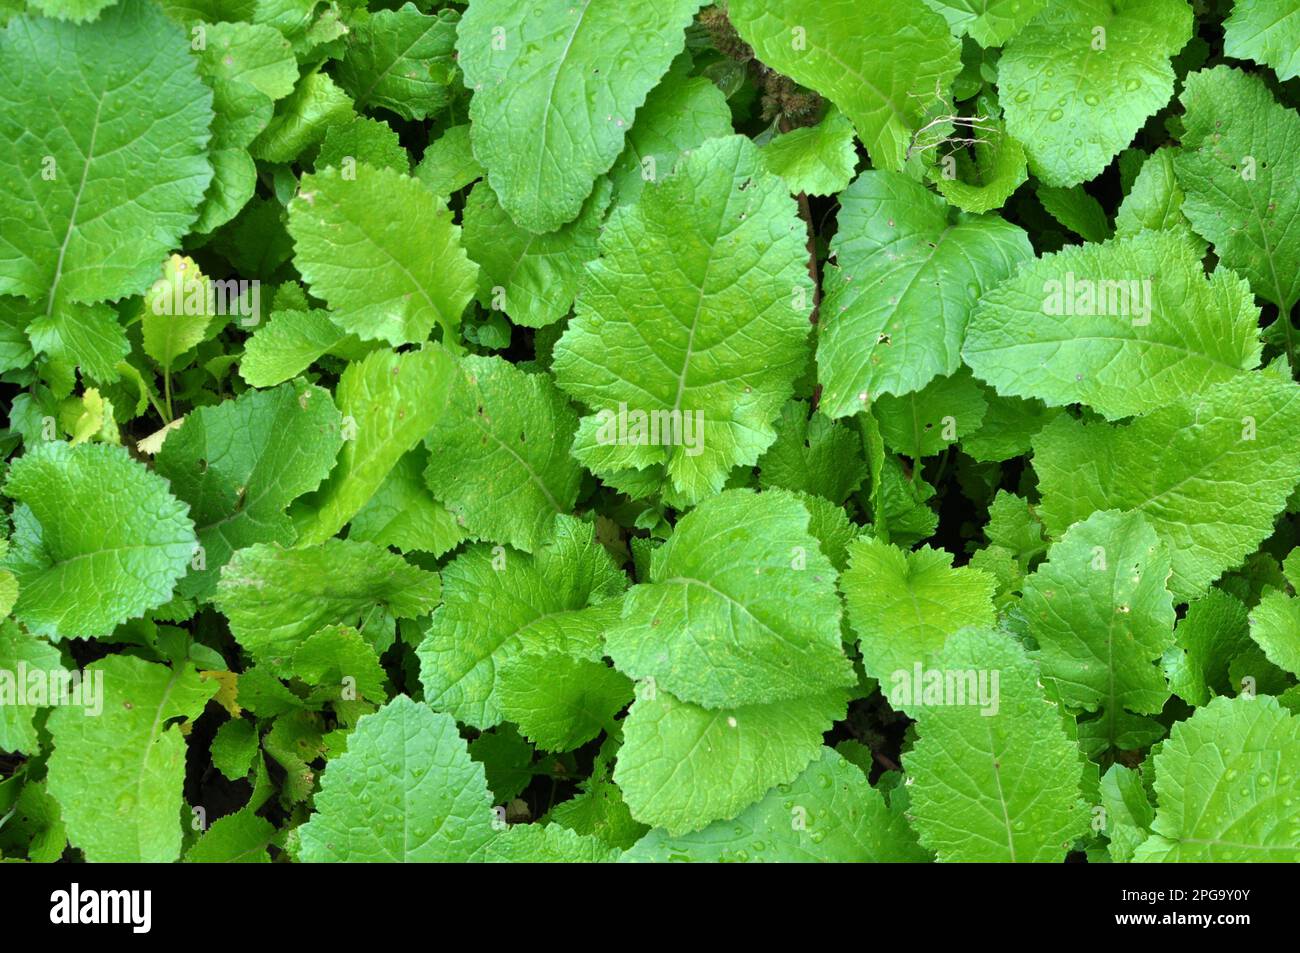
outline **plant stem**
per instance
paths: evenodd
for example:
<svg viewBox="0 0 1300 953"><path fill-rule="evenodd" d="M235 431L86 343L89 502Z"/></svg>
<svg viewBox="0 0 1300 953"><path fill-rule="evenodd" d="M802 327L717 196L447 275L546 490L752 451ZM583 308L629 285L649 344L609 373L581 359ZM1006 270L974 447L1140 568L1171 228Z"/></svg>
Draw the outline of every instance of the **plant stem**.
<svg viewBox="0 0 1300 953"><path fill-rule="evenodd" d="M796 197L799 214L805 223L807 236L806 242L809 258L807 268L813 287L813 305L809 318L810 324L817 325L819 318L819 311L821 298L819 273L816 250L816 227L812 218L810 203L805 192L800 192ZM793 126L788 117L782 116L778 121L778 127L782 133L788 132Z"/></svg>
<svg viewBox="0 0 1300 953"><path fill-rule="evenodd" d="M165 409L159 402L147 385L144 392L148 402L164 423L169 423Z"/></svg>
<svg viewBox="0 0 1300 953"><path fill-rule="evenodd" d="M1296 366L1293 337L1293 330L1291 322L1291 307L1279 308L1279 320L1282 324L1285 352L1293 378Z"/></svg>
<svg viewBox="0 0 1300 953"><path fill-rule="evenodd" d="M816 250L816 240L810 206L806 194L802 192L797 195L797 201L800 215L806 224L807 234L806 246L809 254L808 271L813 284L813 305L809 320L811 324L816 325L819 319L819 310L821 301L820 282Z"/></svg>
<svg viewBox="0 0 1300 953"><path fill-rule="evenodd" d="M945 449L938 469L935 476L933 485L937 488L947 468L952 449L952 444L949 444Z"/></svg>

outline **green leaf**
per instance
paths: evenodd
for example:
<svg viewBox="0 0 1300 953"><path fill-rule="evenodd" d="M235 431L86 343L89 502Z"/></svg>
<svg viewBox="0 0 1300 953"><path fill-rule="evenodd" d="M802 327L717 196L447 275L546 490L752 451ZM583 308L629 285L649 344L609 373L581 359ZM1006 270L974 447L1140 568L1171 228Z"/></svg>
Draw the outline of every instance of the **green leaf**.
<svg viewBox="0 0 1300 953"><path fill-rule="evenodd" d="M219 727L211 743L210 749L213 765L227 778L232 781L246 778L259 749L259 737L257 727L253 722L242 718L231 718Z"/></svg>
<svg viewBox="0 0 1300 953"><path fill-rule="evenodd" d="M1123 710L1143 714L1158 714L1171 694L1160 666L1160 658L1174 643L1174 610L1172 597L1164 584L1170 572L1170 556L1155 532L1139 512L1100 511L1073 526L1050 548L1047 561L1025 579L1021 606L1038 649L1032 656L1040 663L1042 681L1051 683L1052 694L1068 707L1101 712L1105 737L1114 745L1119 735L1117 721Z"/></svg>
<svg viewBox="0 0 1300 953"><path fill-rule="evenodd" d="M1136 134L1148 117L1167 104L1172 94L1175 75L1169 60L1192 36L1192 12L1185 0L1058 0L1048 5L1016 36L998 63L998 89L1009 133L1024 144L1031 171L1048 186L1069 186L1095 178Z"/></svg>
<svg viewBox="0 0 1300 953"><path fill-rule="evenodd" d="M484 171L473 155L470 137L470 127L468 123L447 129L436 141L430 143L413 175L427 186L433 194L443 200L481 177Z"/></svg>
<svg viewBox="0 0 1300 953"><path fill-rule="evenodd" d="M1164 146L1146 159L1118 210L1115 219L1115 236L1123 237L1149 229L1175 232L1186 241L1197 259L1203 258L1206 250L1206 242L1193 232L1190 223L1182 210L1185 194L1176 177L1174 160L1175 150Z"/></svg>
<svg viewBox="0 0 1300 953"><path fill-rule="evenodd" d="M464 245L471 259L479 265L477 298L483 307L505 312L516 325L542 327L560 321L571 309L584 264L596 257L598 235L611 190L605 179L599 180L576 219L547 234L534 234L518 227L501 206L493 189L481 180L470 192L463 215Z"/></svg>
<svg viewBox="0 0 1300 953"><path fill-rule="evenodd" d="M18 584L15 576L6 570L0 570L0 617L8 616L17 600L18 592ZM0 559L8 553L8 542L3 540L0 544Z"/></svg>
<svg viewBox="0 0 1300 953"><path fill-rule="evenodd" d="M35 697L28 691L28 675L35 674L42 685L57 685L56 679L65 672L59 651L44 640L25 632L14 622L0 617L0 752L37 756L40 752L40 741L33 720L39 709L60 702L59 698ZM87 715L93 706L87 706Z"/></svg>
<svg viewBox="0 0 1300 953"><path fill-rule="evenodd" d="M1150 838L1136 849L1136 862L1271 862L1300 860L1300 803L1294 796L1293 781L1300 769L1300 722L1270 697L1217 698L1174 727L1154 758L1157 811Z"/></svg>
<svg viewBox="0 0 1300 953"><path fill-rule="evenodd" d="M381 339L395 345L425 342L436 324L442 328L444 344L456 349L461 314L474 292L477 269L460 246L460 230L445 207L420 183L390 169L375 169L358 162L353 180L333 168L303 176L298 194L289 205L289 231L295 241L295 263L314 294L328 301L340 326L366 340Z"/></svg>
<svg viewBox="0 0 1300 953"><path fill-rule="evenodd" d="M275 163L289 163L320 142L331 125L348 123L354 114L351 100L326 73L308 72L300 80L292 93L277 103L272 117L258 137L248 146L252 158Z"/></svg>
<svg viewBox="0 0 1300 953"><path fill-rule="evenodd" d="M839 573L847 566L847 546L862 533L862 527L851 521L845 507L834 504L824 497L801 493L795 494L809 512L810 516L808 531L818 542L820 549Z"/></svg>
<svg viewBox="0 0 1300 953"><path fill-rule="evenodd" d="M874 413L886 446L915 460L936 454L979 429L987 408L982 388L964 368L951 376L934 378L921 389L899 398L886 393L875 402Z"/></svg>
<svg viewBox="0 0 1300 953"><path fill-rule="evenodd" d="M157 473L169 480L174 494L190 506L203 556L179 587L183 595L207 598L215 590L218 572L235 551L256 543L293 543L296 534L285 510L294 499L317 488L330 472L342 444L341 417L327 391L299 380L264 392L251 390L236 399L193 410L167 438L154 463Z"/></svg>
<svg viewBox="0 0 1300 953"><path fill-rule="evenodd" d="M882 461L877 497L872 505L873 529L883 540L885 532L896 545L909 546L926 539L934 533L938 524L938 516L930 502L935 496L935 488L918 477L913 467L910 477L897 456L887 455Z"/></svg>
<svg viewBox="0 0 1300 953"><path fill-rule="evenodd" d="M464 357L449 405L425 439L430 461L424 477L434 496L453 514L468 536L508 544L530 553L548 533L557 515L570 512L577 495L582 470L568 453L578 418L546 375L529 374L499 358Z"/></svg>
<svg viewBox="0 0 1300 953"><path fill-rule="evenodd" d="M1257 605L1249 612L1250 636L1263 650L1269 661L1292 674L1300 674L1300 599L1275 589L1269 589Z"/></svg>
<svg viewBox="0 0 1300 953"><path fill-rule="evenodd" d="M688 75L689 58L678 59L663 80L649 92L643 106L636 112L635 123L627 134L625 148L611 169L609 175L614 188L614 205L624 205L637 202L647 182L656 182L673 174L680 160L707 140L732 134L732 114L726 98L714 83L703 77Z"/></svg>
<svg viewBox="0 0 1300 953"><path fill-rule="evenodd" d="M485 861L495 863L610 863L617 859L618 851L597 838L581 835L560 825L518 824L511 827L488 843L485 854Z"/></svg>
<svg viewBox="0 0 1300 953"><path fill-rule="evenodd" d="M1058 223L1084 238L1088 242L1104 242L1110 237L1111 229L1104 210L1099 202L1079 185L1068 188L1041 186L1037 189L1037 195L1044 208Z"/></svg>
<svg viewBox="0 0 1300 953"><path fill-rule="evenodd" d="M1048 0L925 0L926 4L944 16L956 36L968 35L983 47L996 47L1004 45L1029 23Z"/></svg>
<svg viewBox="0 0 1300 953"><path fill-rule="evenodd" d="M1103 830L1109 840L1108 848L1112 859L1117 862L1131 862L1136 849L1149 835L1149 828L1155 814L1140 776L1137 772L1120 764L1112 764L1099 781L1105 822Z"/></svg>
<svg viewBox="0 0 1300 953"><path fill-rule="evenodd" d="M111 4L115 0L32 0L32 6L49 17L59 20L66 20L74 22L84 22L94 20L103 9Z"/></svg>
<svg viewBox="0 0 1300 953"><path fill-rule="evenodd" d="M1087 831L1089 818L1079 790L1080 764L1074 743L1067 737L1060 717L1037 683L1037 671L1016 641L1004 633L969 628L955 635L931 661L931 671L941 672L947 685L969 683L977 677L997 678L992 707L981 705L973 696L947 698L919 709L916 746L903 759L912 800L910 814L922 845L936 852L940 861L1060 862L1069 850L1072 840Z"/></svg>
<svg viewBox="0 0 1300 953"><path fill-rule="evenodd" d="M202 61L201 74L215 81L238 80L272 100L283 98L292 92L299 77L296 61L279 31L269 27L237 21L243 18L234 15L231 22L209 22L205 28L206 47ZM199 18L211 21L228 18L210 14Z"/></svg>
<svg viewBox="0 0 1300 953"><path fill-rule="evenodd" d="M183 365L177 360L208 337L208 329L217 312L210 310L214 301L214 291L209 280L191 258L172 254L163 264L161 277L154 282L144 296L140 320L142 341L145 352L166 372Z"/></svg>
<svg viewBox="0 0 1300 953"><path fill-rule="evenodd" d="M546 751L561 752L578 748L611 726L615 715L633 699L631 680L603 663L558 652L522 652L503 662L498 675L499 699L504 717L517 724L527 738Z"/></svg>
<svg viewBox="0 0 1300 953"><path fill-rule="evenodd" d="M627 850L648 832L649 828L633 819L618 787L609 781L602 780L593 784L574 798L556 805L548 814L552 824L566 827L580 834L592 835L620 851Z"/></svg>
<svg viewBox="0 0 1300 953"><path fill-rule="evenodd" d="M1043 430L1034 440L1034 463L1043 500L1038 510L1050 535L1059 537L1070 525L1103 508L1140 511L1168 547L1174 571L1168 585L1178 602L1200 595L1223 571L1236 567L1270 532L1300 474L1300 393L1294 385L1262 372L1238 377L1123 426L1084 423L1062 416Z"/></svg>
<svg viewBox="0 0 1300 953"><path fill-rule="evenodd" d="M284 805L291 806L307 800L315 789L317 772L309 765L326 754L326 745L322 733L322 718L315 713L298 709L276 718L263 739L264 751L283 768L285 773L280 786L280 799Z"/></svg>
<svg viewBox="0 0 1300 953"><path fill-rule="evenodd" d="M482 766L470 759L453 718L399 695L376 713L362 717L349 738L347 752L329 762L315 800L316 812L299 830L301 859L305 862L462 862L476 858L495 833L491 798L487 790Z"/></svg>
<svg viewBox="0 0 1300 953"><path fill-rule="evenodd" d="M1174 233L1148 230L1100 245L1074 246L1031 263L981 298L970 321L962 356L977 375L1004 395L1039 398L1053 407L1082 401L1111 420L1147 412L1236 377L1259 363L1258 312L1246 283L1229 271L1220 269L1207 278L1199 259Z"/></svg>
<svg viewBox="0 0 1300 953"><path fill-rule="evenodd" d="M176 669L117 654L91 664L83 671L83 688L94 684L103 704L102 715L91 718L79 707L59 707L47 722L55 746L48 765L48 791L59 803L70 842L82 850L88 862L171 863L179 857L182 843L182 786L187 748L182 722L197 719L217 685L202 681L189 662Z"/></svg>
<svg viewBox="0 0 1300 953"><path fill-rule="evenodd" d="M1224 55L1237 59L1248 59L1270 66L1276 71L1278 79L1284 81L1300 75L1300 9L1290 0L1235 0L1231 14L1224 23Z"/></svg>
<svg viewBox="0 0 1300 953"><path fill-rule="evenodd" d="M413 618L429 613L438 603L440 592L438 575L412 566L396 555L369 543L332 539L319 545L294 550L263 542L238 551L222 570L214 601L227 617L233 637L260 663L287 675L289 662L303 641L327 624L354 624L363 611L381 605L396 618Z"/></svg>
<svg viewBox="0 0 1300 953"><path fill-rule="evenodd" d="M1018 559L1026 566L1035 557L1045 552L1047 547L1042 536L1042 526L1035 515L1033 507L1022 497L999 489L989 507L989 520L984 529L985 534L991 542L1004 546L1016 554Z"/></svg>
<svg viewBox="0 0 1300 953"><path fill-rule="evenodd" d="M650 678L677 699L715 709L781 702L852 685L855 679L841 646L839 601L835 589L835 570L808 532L808 511L790 492L732 489L706 500L679 520L668 542L654 552L648 581L631 589L624 602L622 619L607 634L607 651L619 670L637 679Z"/></svg>
<svg viewBox="0 0 1300 953"><path fill-rule="evenodd" d="M380 703L386 702L388 694L384 687L386 676L373 647L356 629L335 625L325 627L301 643L294 653L291 667L294 675L308 685L321 689L334 701L344 690L355 694L341 694L344 701L364 699Z"/></svg>
<svg viewBox="0 0 1300 953"><path fill-rule="evenodd" d="M772 425L807 360L812 289L807 275L804 227L783 182L763 168L758 150L744 137L735 136L707 141L685 159L675 175L646 188L637 205L615 208L600 237L600 257L587 266L573 319L555 347L554 370L559 386L594 412L581 421L573 455L599 476L653 468L682 500L694 502L721 489L728 472L736 465L752 465L775 437Z"/></svg>
<svg viewBox="0 0 1300 953"><path fill-rule="evenodd" d="M294 694L271 672L270 667L255 666L246 669L238 678L238 702L242 707L260 718L273 718L303 708L303 701Z"/></svg>
<svg viewBox="0 0 1300 953"><path fill-rule="evenodd" d="M119 365L131 350L126 332L113 309L106 305L67 304L51 314L36 316L27 328L32 349L56 361L80 367L84 375L105 383L116 381L120 375Z"/></svg>
<svg viewBox="0 0 1300 953"><path fill-rule="evenodd" d="M7 857L12 858L19 855L25 850L27 859L33 863L54 863L61 859L67 847L66 829L60 817L59 805L47 792L45 783L29 782L23 784L14 801L12 811L0 836L6 842L3 846ZM19 779L16 775L5 784L11 789ZM16 852L12 843L16 840L19 848Z"/></svg>
<svg viewBox="0 0 1300 953"><path fill-rule="evenodd" d="M215 820L187 852L184 859L189 863L270 863L270 858L266 849L277 835L276 827L250 810L245 809Z"/></svg>
<svg viewBox="0 0 1300 953"><path fill-rule="evenodd" d="M1183 146L1173 159L1178 181L1186 193L1182 209L1198 233L1211 242L1221 263L1244 274L1257 294L1288 312L1300 298L1300 189L1300 119L1293 110L1277 104L1260 78L1222 66L1189 75L1180 100L1185 108Z"/></svg>
<svg viewBox="0 0 1300 953"><path fill-rule="evenodd" d="M991 544L1004 550L1014 559L1021 576L1027 571L1033 561L1048 549L1042 535L1042 526L1030 505L1022 498L999 489L989 508L989 521L984 531Z"/></svg>
<svg viewBox="0 0 1300 953"><path fill-rule="evenodd" d="M986 462L1000 462L1027 453L1030 449L1033 437L1062 412L1059 408L1049 408L1036 398L1028 400L1016 397L1006 397L986 391L987 410L980 428L961 439L961 449L977 461Z"/></svg>
<svg viewBox="0 0 1300 953"><path fill-rule="evenodd" d="M217 230L213 237L213 248L226 258L236 270L246 274L272 275L292 256L292 242L285 227L287 215L279 200L273 197L263 198L255 195L233 221ZM306 298L293 304L279 303L277 309L297 308L306 309Z"/></svg>
<svg viewBox="0 0 1300 953"><path fill-rule="evenodd" d="M999 209L1028 177L1027 162L1023 146L1006 132L1000 110L993 95L984 95L976 100L977 115L982 118L981 128L973 129L970 138L977 140L967 148L956 147L943 155L939 163L928 174L938 191L953 205L967 212L979 214Z"/></svg>
<svg viewBox="0 0 1300 953"><path fill-rule="evenodd" d="M762 148L762 156L768 169L781 177L791 192L815 195L831 195L844 189L853 177L857 162L853 123L833 106L817 125L795 129L776 137Z"/></svg>
<svg viewBox="0 0 1300 953"><path fill-rule="evenodd" d="M822 752L822 735L845 711L846 694L840 690L772 704L709 710L677 700L664 690L649 691L643 689L623 723L625 740L613 775L634 818L676 836L705 828L715 820L733 818L775 786L791 783Z"/></svg>
<svg viewBox="0 0 1300 953"><path fill-rule="evenodd" d="M383 349L349 365L340 377L335 397L344 422L346 440L331 475L316 494L305 499L302 511L294 516L301 544L325 542L362 510L404 454L413 449L446 409L457 373L455 361L441 347L429 346L417 351L398 353Z"/></svg>
<svg viewBox="0 0 1300 953"><path fill-rule="evenodd" d="M837 265L825 269L825 296L821 306L817 360L823 412L833 418L853 415L882 393L903 395L920 389L936 376L950 375L960 368L960 352L968 318L978 298L1033 254L1025 232L995 216L973 216L951 209L941 198L901 174L867 170L840 197L839 228L830 248Z"/></svg>
<svg viewBox="0 0 1300 953"><path fill-rule="evenodd" d="M247 341L239 365L239 374L252 387L269 387L282 383L300 374L325 355L360 358L368 347L334 323L327 312L322 310L280 310L272 313L267 323L257 329Z"/></svg>
<svg viewBox="0 0 1300 953"><path fill-rule="evenodd" d="M106 401L96 388L87 388L80 398L71 403L65 402L62 409L64 425L71 436L71 442L74 446L93 439L120 445L120 434L114 418L114 409L111 401Z"/></svg>
<svg viewBox="0 0 1300 953"><path fill-rule="evenodd" d="M352 97L358 110L376 106L390 110L405 119L424 119L446 107L451 99L450 84L454 74L454 45L459 14L453 9L441 10L432 15L423 14L409 1L395 10L381 8L356 24L349 33L346 52L339 64L337 75L340 84Z"/></svg>
<svg viewBox="0 0 1300 953"><path fill-rule="evenodd" d="M438 556L456 547L465 537L464 531L452 514L432 496L423 477L428 465L428 455L423 447L418 447L401 457L380 486L349 524L348 538L394 547L403 552L421 551Z"/></svg>
<svg viewBox="0 0 1300 953"><path fill-rule="evenodd" d="M944 19L919 0L902 0L871 10L871 29L863 29L863 9L853 0L828 0L812 5L793 0L731 0L728 7L732 23L765 65L826 96L851 119L876 168L899 171L911 157L918 130L925 124L929 107L943 107L949 85L960 70L960 43L950 34Z"/></svg>
<svg viewBox="0 0 1300 953"><path fill-rule="evenodd" d="M74 447L61 442L49 442L33 447L12 464L3 492L21 504L15 510L12 549L2 564L18 579L19 595L13 614L33 633L61 639L106 636L116 626L170 600L178 578L185 574L195 547L194 526L187 513L188 508L171 494L165 481L131 458L122 447L90 442Z"/></svg>
<svg viewBox="0 0 1300 953"><path fill-rule="evenodd" d="M472 604L467 581L475 571L481 584L486 584L484 566L486 559L472 559L473 549L447 568L447 605L435 615L419 651L421 679L431 706L453 712L460 721L482 728L492 727L504 718L503 673L520 653L560 653L591 660L599 657L602 633L617 619L617 603L586 608L561 599L547 599L538 585L545 584L545 576L529 571L511 573L510 583L526 586L515 602L486 611ZM504 602L498 581L477 598L494 597Z"/></svg>
<svg viewBox="0 0 1300 953"><path fill-rule="evenodd" d="M823 748L819 758L783 790L775 789L732 820L721 820L697 832L674 837L661 830L651 831L620 858L627 862L740 862L895 863L922 862L928 859L902 815L891 812L879 790L871 787L862 771L831 749Z"/></svg>
<svg viewBox="0 0 1300 953"><path fill-rule="evenodd" d="M35 355L25 330L31 316L31 308L21 299L10 297L0 297L0 373L23 369L34 360Z"/></svg>
<svg viewBox="0 0 1300 953"><path fill-rule="evenodd" d="M1205 596L1191 603L1174 631L1178 648L1165 654L1165 670L1172 690L1191 705L1206 705L1215 694L1227 694L1229 687L1229 666L1232 660L1251 646L1247 608L1235 597L1219 589L1211 589Z"/></svg>
<svg viewBox="0 0 1300 953"><path fill-rule="evenodd" d="M684 46L684 30L699 7L701 0L670 0L656 5L630 6L611 0L545 0L527 7L504 0L473 0L459 25L457 48L466 86L475 92L470 105L471 132L476 159L487 169L488 180L512 219L529 232L549 232L577 216L597 177L607 171L622 151L625 133L648 94Z"/></svg>
<svg viewBox="0 0 1300 953"><path fill-rule="evenodd" d="M531 783L533 776L531 768L534 752L533 746L519 734L513 725L506 723L493 730L480 733L468 746L471 758L483 765L490 790L497 803L507 803L517 796Z"/></svg>
<svg viewBox="0 0 1300 953"><path fill-rule="evenodd" d="M257 166L247 150L237 145L231 146L213 146L209 154L213 175L198 222L195 227L195 231L210 231L233 219L255 194L257 180Z"/></svg>
<svg viewBox="0 0 1300 953"><path fill-rule="evenodd" d="M881 690L895 708L914 711L921 699L912 697L913 674L916 667L927 668L956 631L969 627L986 627L994 623L993 597L994 579L985 573L969 567L952 568L952 555L926 546L912 553L876 539L864 538L849 545L849 566L841 578L850 625L857 638L865 672L881 681Z"/></svg>
<svg viewBox="0 0 1300 953"><path fill-rule="evenodd" d="M251 20L259 11L264 12L269 4L266 0L208 0L161 0L160 5L174 20L186 25L194 21L205 21L209 23L227 20Z"/></svg>
<svg viewBox="0 0 1300 953"><path fill-rule="evenodd" d="M198 60L199 72L213 89L213 135L210 146L215 175L204 202L195 230L208 232L232 219L253 195L257 183L256 168L247 149L273 118L273 101L290 95L298 78L298 64L289 42L273 27L242 22L201 24L203 43Z"/></svg>
<svg viewBox="0 0 1300 953"><path fill-rule="evenodd" d="M859 435L851 426L831 421L818 411L811 411L807 403L796 400L786 404L776 425L777 438L758 461L760 485L765 489L778 487L804 493L819 495L840 505L867 478L867 468Z"/></svg>
<svg viewBox="0 0 1300 953"><path fill-rule="evenodd" d="M0 177L8 183L0 250L0 294L19 294L41 303L46 316L59 314L71 303L93 303L142 292L160 262L192 224L213 172L204 152L210 136L212 94L199 78L182 29L147 0L122 0L92 23L80 25L34 17L15 17L0 34L0 70L4 121L0 125Z"/></svg>
<svg viewBox="0 0 1300 953"><path fill-rule="evenodd" d="M1270 662L1262 649L1253 645L1231 661L1229 668L1229 681L1240 697L1254 695L1277 696L1279 702L1294 700L1294 679L1292 675Z"/></svg>
<svg viewBox="0 0 1300 953"><path fill-rule="evenodd" d="M347 124L338 124L328 127L314 162L314 169L322 169L328 166L343 168L346 161L360 162L376 168L386 168L404 174L410 171L409 157L396 134L385 122L358 115Z"/></svg>
<svg viewBox="0 0 1300 953"><path fill-rule="evenodd" d="M627 581L595 539L591 526L565 515L556 519L553 538L531 556L501 547L472 546L443 568L443 603L433 615L418 651L426 700L434 709L450 711L458 720L485 730L502 721L499 673L511 658L524 651L559 652L595 661L601 657L604 631L619 618L618 596Z"/></svg>
<svg viewBox="0 0 1300 953"><path fill-rule="evenodd" d="M1300 546L1291 551L1283 561L1282 568L1285 578L1291 586L1293 590L1300 590Z"/></svg>

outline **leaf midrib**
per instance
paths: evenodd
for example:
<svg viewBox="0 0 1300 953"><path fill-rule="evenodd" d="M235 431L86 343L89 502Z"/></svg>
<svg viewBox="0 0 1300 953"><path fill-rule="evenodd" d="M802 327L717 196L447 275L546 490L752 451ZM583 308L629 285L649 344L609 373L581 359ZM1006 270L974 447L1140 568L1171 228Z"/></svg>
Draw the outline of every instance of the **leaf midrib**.
<svg viewBox="0 0 1300 953"><path fill-rule="evenodd" d="M80 202L89 178L89 171L94 158L95 147L105 94L97 98L95 115L92 124L89 144L83 165L82 176L73 203L66 232L60 248L54 276L47 295L46 317L52 316L55 304L57 288L61 281L66 253L71 238L76 229L76 223Z"/></svg>

